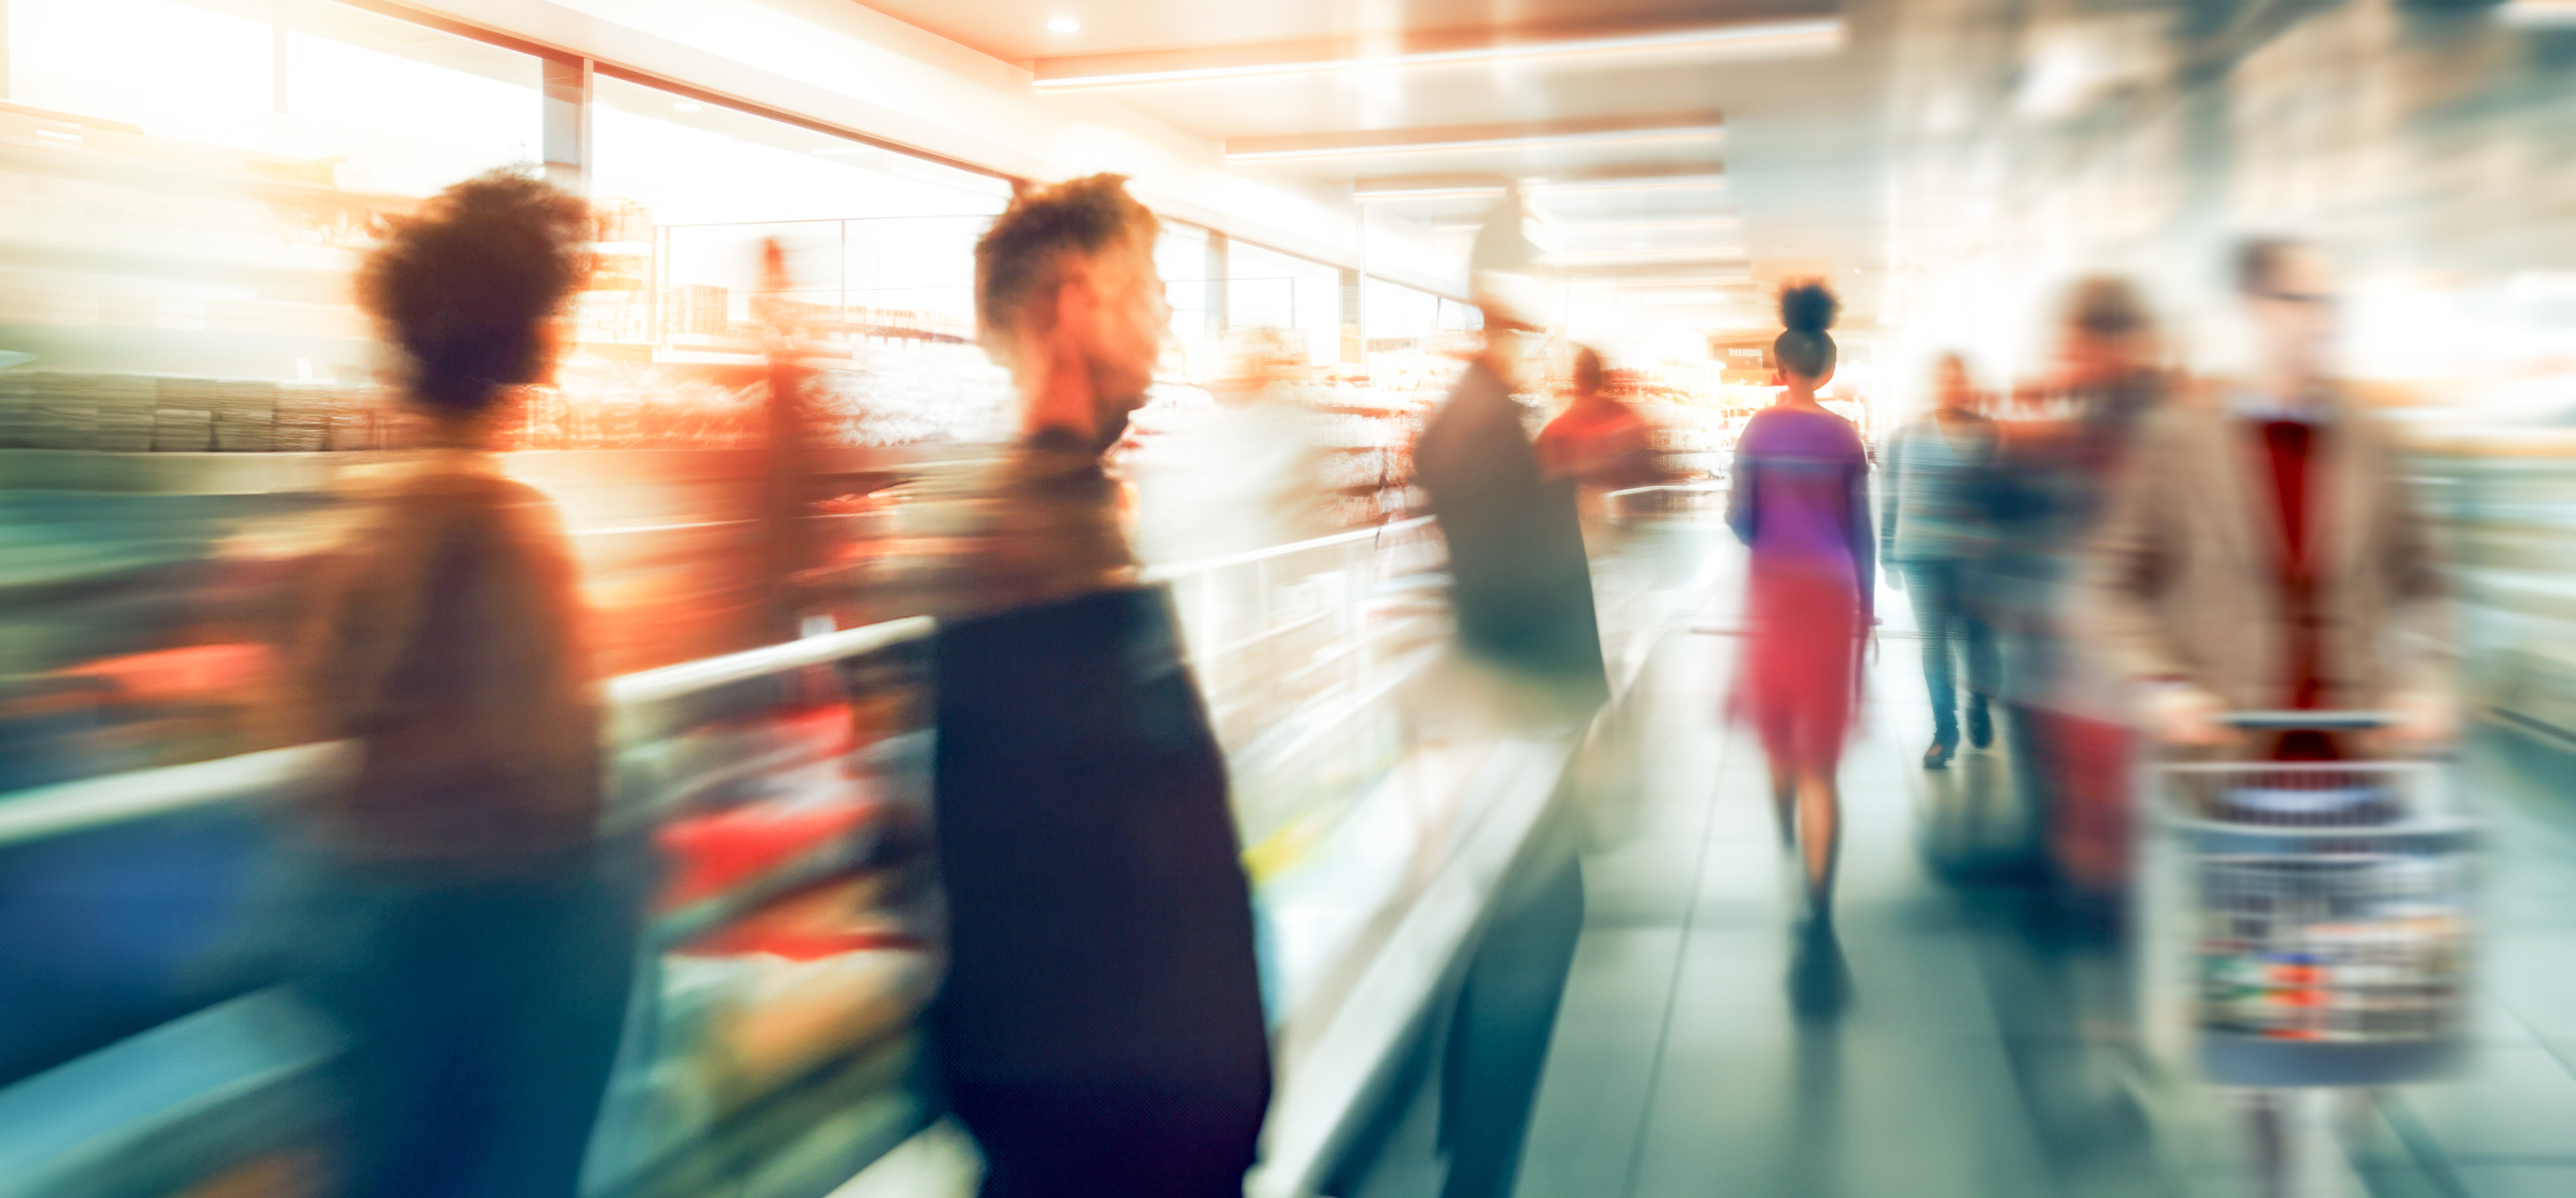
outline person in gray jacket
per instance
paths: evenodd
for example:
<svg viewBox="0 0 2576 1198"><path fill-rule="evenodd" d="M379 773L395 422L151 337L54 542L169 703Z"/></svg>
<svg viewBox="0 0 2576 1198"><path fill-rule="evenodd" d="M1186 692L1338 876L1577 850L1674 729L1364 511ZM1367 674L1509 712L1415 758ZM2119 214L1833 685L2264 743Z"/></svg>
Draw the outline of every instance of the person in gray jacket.
<svg viewBox="0 0 2576 1198"><path fill-rule="evenodd" d="M1972 576L1991 539L1981 500L1998 441L1992 421L1974 409L1975 395L1964 359L1950 352L1938 361L1936 408L1899 429L1887 447L1881 484L1881 558L1895 567L1887 572L1893 582L1910 590L1920 632L1923 666L1936 732L1922 759L1926 768L1944 768L1953 760L1960 738L1957 668L1964 658L1968 740L1978 748L1989 745L1992 732L1988 701L1996 676L1996 650L1991 632L1970 601Z"/></svg>

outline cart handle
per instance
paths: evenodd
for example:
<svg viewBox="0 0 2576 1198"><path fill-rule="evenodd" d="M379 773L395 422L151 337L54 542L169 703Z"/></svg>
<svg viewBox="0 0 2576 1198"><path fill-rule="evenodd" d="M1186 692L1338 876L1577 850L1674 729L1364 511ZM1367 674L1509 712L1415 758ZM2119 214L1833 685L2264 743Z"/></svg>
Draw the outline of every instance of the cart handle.
<svg viewBox="0 0 2576 1198"><path fill-rule="evenodd" d="M2391 727L2398 721L2390 713L2375 711L2250 710L2225 713L2216 717L2218 723L2237 729L2259 731L2363 731Z"/></svg>

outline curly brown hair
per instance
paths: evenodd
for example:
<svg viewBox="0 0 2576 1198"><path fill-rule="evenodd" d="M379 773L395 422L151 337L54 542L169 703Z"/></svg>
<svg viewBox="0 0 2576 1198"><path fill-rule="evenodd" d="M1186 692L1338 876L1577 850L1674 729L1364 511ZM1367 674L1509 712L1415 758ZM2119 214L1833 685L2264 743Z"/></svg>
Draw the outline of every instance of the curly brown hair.
<svg viewBox="0 0 2576 1198"><path fill-rule="evenodd" d="M428 200L416 214L393 221L390 233L363 266L356 285L360 303L409 358L414 401L445 416L472 416L488 408L501 388L536 381L546 364L548 344L543 327L582 283L588 268L589 208L580 198L519 170L498 170L455 184Z"/></svg>
<svg viewBox="0 0 2576 1198"><path fill-rule="evenodd" d="M976 245L976 302L983 343L1007 362L1016 330L1031 315L1051 318L1052 292L1068 255L1094 254L1133 237L1150 251L1160 227L1157 217L1125 191L1126 176L1104 172L1055 184L1017 189L1011 203Z"/></svg>

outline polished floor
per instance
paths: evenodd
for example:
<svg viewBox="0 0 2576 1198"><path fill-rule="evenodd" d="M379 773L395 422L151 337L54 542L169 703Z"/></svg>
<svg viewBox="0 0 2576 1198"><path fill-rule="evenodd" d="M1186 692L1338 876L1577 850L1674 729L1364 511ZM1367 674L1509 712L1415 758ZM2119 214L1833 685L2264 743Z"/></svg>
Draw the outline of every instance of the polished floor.
<svg viewBox="0 0 2576 1198"><path fill-rule="evenodd" d="M1703 537L1653 536L1602 562L1605 618L1635 650L1644 776L1629 811L1598 811L1584 869L1588 905L1514 1191L1525 1198L1661 1198L1685 1195L1901 1198L2254 1194L2244 1096L2160 1067L2136 1031L2142 1006L2128 954L2098 921L2071 916L2015 866L2026 832L2000 749L1934 774L1915 763L1931 727L1902 596L1891 593L1865 728L1843 771L1847 822L1837 947L1798 934L1793 872L1772 828L1759 749L1717 718L1739 631L1731 613L1737 558ZM2405 1198L2530 1198L2576 1195L2576 767L2561 749L2483 736L2461 768L2492 826L2481 1015L2471 1065L2455 1079L2363 1096L2294 1102L2291 1124L2310 1148L2292 1175L2298 1192ZM1443 1192L1434 1066L1392 1116L1383 1150L1343 1198L1394 1198ZM1842 970L1844 1002L1816 1002L1817 979Z"/></svg>

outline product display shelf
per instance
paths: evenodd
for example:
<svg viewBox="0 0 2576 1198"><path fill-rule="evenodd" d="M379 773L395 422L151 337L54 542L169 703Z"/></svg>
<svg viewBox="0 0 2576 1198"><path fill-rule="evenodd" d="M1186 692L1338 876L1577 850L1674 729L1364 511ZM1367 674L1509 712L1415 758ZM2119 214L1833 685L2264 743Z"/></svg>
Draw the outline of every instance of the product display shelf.
<svg viewBox="0 0 2576 1198"><path fill-rule="evenodd" d="M940 972L925 866L928 739L921 727L926 620L902 620L629 675L611 682L612 835L658 840L665 863L616 1073L592 1148L590 1198L676 1198L717 1189L787 1198L820 1198L938 1114L921 1087L915 1022ZM1228 745L1263 937L1264 983L1283 1053L1277 1181L1324 1169L1413 1017L1436 1000L1508 865L1536 833L1566 757L1562 740L1435 735L1427 750L1415 730L1446 632L1417 527L1397 525L1167 571L1207 686L1240 707ZM271 1159L216 1153L200 1159L212 1179ZM206 803L241 804L239 785ZM309 769L278 785L314 785Z"/></svg>
<svg viewBox="0 0 2576 1198"><path fill-rule="evenodd" d="M2431 514L2457 606L2449 635L2454 639L2467 697L2473 705L2505 725L2565 749L2576 749L2576 617L2576 586L2569 583L2568 564L2576 559L2576 440L2552 429L2490 433L2456 432L2419 447L2414 457L2416 495Z"/></svg>
<svg viewBox="0 0 2576 1198"><path fill-rule="evenodd" d="M631 676L611 686L617 705L612 767L621 800L611 824L651 828L664 868L629 1030L594 1144L585 1193L623 1198L701 1192L712 1178L789 1198L817 1198L929 1117L910 1085L912 1020L936 987L937 934L927 911L927 742L907 726L922 710L924 620L826 635Z"/></svg>
<svg viewBox="0 0 2576 1198"><path fill-rule="evenodd" d="M854 687L875 699L915 684L924 620L853 630L612 682L615 841L650 834L668 857L608 1106L595 1141L588 1194L625 1196L706 1192L687 1179L716 1177L782 1198L818 1198L930 1117L912 1087L911 1021L936 984L934 937L921 920L925 743L897 726L910 704L845 701ZM238 1178L262 1179L276 1195L318 1195L331 1099L321 1074L334 1034L282 990L267 990L129 1037L0 1088L0 1110L20 1109L69 1088L83 1094L79 1127L30 1138L36 1123L0 1128L1 1193L167 1196ZM272 835L282 829L260 816L346 768L329 746L310 746L85 781L0 797L0 846L19 850L127 829L147 845L160 828L182 834L207 816L240 813ZM275 846L253 838L237 846L235 865L160 885L210 887L188 903L217 913L250 911L245 893ZM715 727L699 751L635 761L638 736L659 744ZM239 929L211 925L204 943L176 948L183 959L199 958ZM745 815L714 835L678 836L691 822ZM788 767L754 777L739 767L747 760ZM140 1142L168 1149L137 1154L112 1148ZM194 1129L233 1128L217 1139Z"/></svg>

